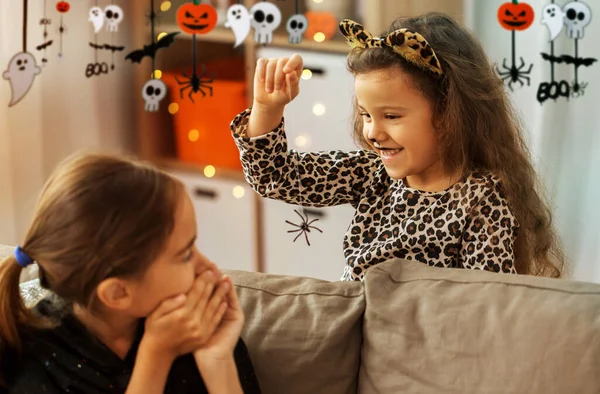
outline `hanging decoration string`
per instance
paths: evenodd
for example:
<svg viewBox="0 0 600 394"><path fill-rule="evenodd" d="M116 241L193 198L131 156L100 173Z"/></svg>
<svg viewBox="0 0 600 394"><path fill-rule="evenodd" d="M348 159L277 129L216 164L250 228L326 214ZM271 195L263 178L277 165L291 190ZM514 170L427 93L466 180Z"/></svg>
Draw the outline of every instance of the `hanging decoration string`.
<svg viewBox="0 0 600 394"><path fill-rule="evenodd" d="M23 47L22 52L27 52L27 30L28 10L28 0L24 0L23 5L24 6L23 13L23 24L22 39L22 43Z"/></svg>

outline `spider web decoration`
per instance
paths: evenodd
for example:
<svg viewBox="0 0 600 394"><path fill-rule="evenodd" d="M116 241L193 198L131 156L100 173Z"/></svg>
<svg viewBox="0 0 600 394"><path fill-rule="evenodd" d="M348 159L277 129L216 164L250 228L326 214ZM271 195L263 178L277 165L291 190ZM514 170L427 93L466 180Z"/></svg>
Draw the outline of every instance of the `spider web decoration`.
<svg viewBox="0 0 600 394"><path fill-rule="evenodd" d="M43 43L37 46L36 49L39 51L43 51L42 66L46 66L48 62L47 55L47 48L51 46L54 40L48 40L48 28L51 24L51 19L47 17L47 0L44 0L44 6L43 4L44 12L44 16L39 20L39 25L43 26Z"/></svg>
<svg viewBox="0 0 600 394"><path fill-rule="evenodd" d="M318 232L323 233L323 231L315 226L311 225L320 219L314 219L309 221L309 217L307 212L304 208L302 204L302 183L300 178L299 163L299 154L296 150L296 177L298 184L298 200L300 208L301 213L297 210L293 211L299 216L301 220L300 225L287 220L285 222L295 228L286 232L291 233L298 233L292 242L294 242L303 234L308 246L311 246L310 242L308 238L308 234L313 230L320 231Z"/></svg>
<svg viewBox="0 0 600 394"><path fill-rule="evenodd" d="M27 31L28 9L28 0L23 0L23 20L22 43L22 51L14 55L10 60L6 70L2 73L2 77L10 83L11 91L11 100L8 106L11 107L15 105L23 99L30 89L36 76L41 72L41 68L37 65L35 57L27 51Z"/></svg>
<svg viewBox="0 0 600 394"><path fill-rule="evenodd" d="M542 24L546 25L550 35L550 53L541 53L542 59L550 63L551 82L540 82L536 98L542 105L548 98L555 101L559 98L577 98L583 96L588 83L579 81L578 68L582 66L588 67L595 63L597 59L579 57L578 42L584 37L585 29L591 22L592 14L590 7L582 1L572 1L567 3L562 8L552 0L552 3L545 6L542 12ZM557 57L554 52L554 41L562 32L564 27L567 37L574 40L574 56L564 54ZM574 80L571 84L566 80L556 81L554 72L555 64L562 64L574 66Z"/></svg>
<svg viewBox="0 0 600 394"><path fill-rule="evenodd" d="M184 32L192 35L192 70L190 75L182 71L183 78L175 76L176 81L180 86L180 96L183 100L184 93L188 90L188 96L192 103L195 103L193 95L199 92L206 98L205 89L209 91L211 98L213 94L213 87L211 86L215 77L215 72L209 77L205 77L207 73L205 64L201 65L202 69L202 73L198 76L197 63L197 45L196 34L207 34L215 28L218 18L217 10L211 4L201 4L199 0L194 0L193 3L186 3L179 7L176 18L179 27Z"/></svg>
<svg viewBox="0 0 600 394"><path fill-rule="evenodd" d="M516 42L515 38L517 30L522 31L526 30L532 25L535 14L533 8L528 4L524 2L519 2L519 0L512 0L512 2L506 2L500 6L497 13L497 17L500 24L504 29L511 31L511 46L512 52L511 65L507 66L505 57L502 64L503 72L496 65L496 71L504 82L508 81L508 86L513 92L513 84L518 82L522 88L524 85L525 80L528 87L530 84L530 79L529 75L534 64L530 64L526 70L526 64L521 56L518 67L516 61Z"/></svg>
<svg viewBox="0 0 600 394"><path fill-rule="evenodd" d="M295 0L295 14L291 16L288 20L286 24L286 29L288 33L289 37L288 41L292 44L301 44L304 34L308 28L308 19L304 15L299 12L299 0Z"/></svg>

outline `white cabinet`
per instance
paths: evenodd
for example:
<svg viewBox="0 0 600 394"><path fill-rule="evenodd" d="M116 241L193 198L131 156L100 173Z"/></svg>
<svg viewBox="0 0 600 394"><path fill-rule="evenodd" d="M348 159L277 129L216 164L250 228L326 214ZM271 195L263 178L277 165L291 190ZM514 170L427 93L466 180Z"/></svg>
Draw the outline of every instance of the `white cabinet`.
<svg viewBox="0 0 600 394"><path fill-rule="evenodd" d="M255 257L256 253L254 206L254 191L243 181L235 182L235 181L213 178L208 178L195 174L171 171L172 174L183 182L192 200L195 209L198 231L198 239L196 243L199 251L204 254L217 264L221 269L233 269L251 271L256 271Z"/></svg>
<svg viewBox="0 0 600 394"><path fill-rule="evenodd" d="M280 57L289 57L293 53L298 53L303 57L305 69L311 70L312 76L308 79L301 79L299 96L287 106L284 113L289 147L301 151L346 150L356 149L351 132L352 118L353 78L346 68L346 55L316 53L267 47L257 49L259 57L269 58ZM343 255L343 238L355 210L350 205L318 209L307 208L308 212L315 211L323 216L309 215L309 220L320 218L313 225L323 230L322 234L313 229L308 235L311 246L308 246L303 234L293 243L293 239L300 233L287 233L288 230L296 230L294 226L287 224L286 220L300 225L301 219L293 210L300 211L300 207L272 200L264 199L264 265L267 273L307 276L336 281L341 278L345 262Z"/></svg>

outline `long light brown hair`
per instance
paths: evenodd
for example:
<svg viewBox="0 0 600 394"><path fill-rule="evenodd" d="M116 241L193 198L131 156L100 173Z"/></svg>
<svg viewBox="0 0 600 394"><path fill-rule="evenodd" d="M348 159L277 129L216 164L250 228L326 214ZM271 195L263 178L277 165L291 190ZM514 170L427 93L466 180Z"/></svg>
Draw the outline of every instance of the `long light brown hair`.
<svg viewBox="0 0 600 394"><path fill-rule="evenodd" d="M86 153L73 155L61 163L46 182L38 202L33 220L21 245L23 251L39 265L40 284L66 301L94 309L95 291L100 282L110 277L134 277L142 274L165 246L174 226L174 215L183 187L178 181L151 166L134 160L107 155ZM20 295L19 280L22 269L13 255L0 262L0 385L6 385L5 368L22 349L22 335L33 330L49 326L51 322L43 321L34 315L24 304Z"/></svg>
<svg viewBox="0 0 600 394"><path fill-rule="evenodd" d="M518 273L552 277L561 277L565 266L565 258L557 236L553 228L551 212L543 197L544 192L537 178L530 155L522 134L523 128L517 115L511 106L503 85L481 45L471 32L446 15L439 13L428 13L414 17L396 19L381 37L401 28L407 28L420 33L429 43L438 57L444 74L443 78L436 78L404 60L389 48L354 48L348 58L348 68L353 75L389 68L400 68L409 78L415 88L431 101L434 109L433 124L437 132L441 161L445 169L462 177L466 177L474 171L489 171L499 177L512 211L520 224L515 247L515 265ZM362 118L355 107L353 135L358 144L367 149L372 149L364 138Z"/></svg>

